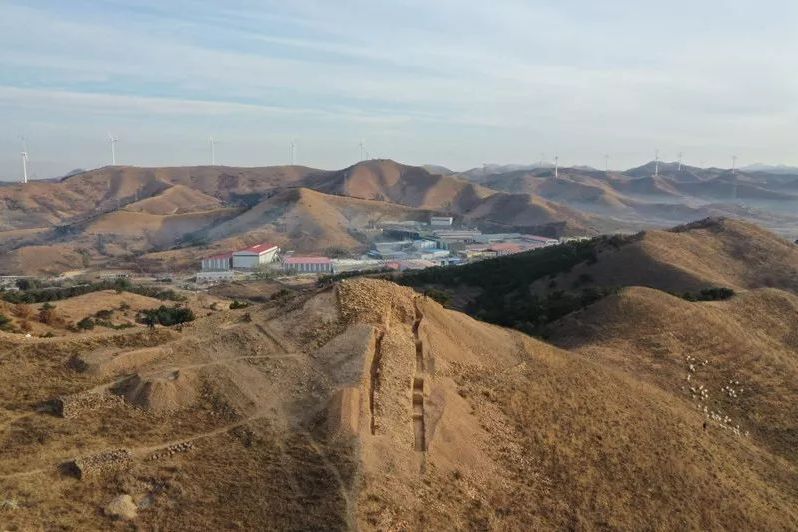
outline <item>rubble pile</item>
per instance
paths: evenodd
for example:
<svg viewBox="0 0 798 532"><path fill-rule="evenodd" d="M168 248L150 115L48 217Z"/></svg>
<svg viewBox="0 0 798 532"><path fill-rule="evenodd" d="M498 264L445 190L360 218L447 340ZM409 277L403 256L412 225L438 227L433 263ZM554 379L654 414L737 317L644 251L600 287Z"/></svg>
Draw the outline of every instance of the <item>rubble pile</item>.
<svg viewBox="0 0 798 532"><path fill-rule="evenodd" d="M106 407L122 405L123 399L113 394L104 393L82 392L80 393L57 397L53 402L56 413L63 418L76 418L86 413Z"/></svg>
<svg viewBox="0 0 798 532"><path fill-rule="evenodd" d="M77 478L82 479L98 476L108 472L116 471L128 468L133 460L133 453L127 449L122 448L102 452L82 457L77 458L66 465Z"/></svg>

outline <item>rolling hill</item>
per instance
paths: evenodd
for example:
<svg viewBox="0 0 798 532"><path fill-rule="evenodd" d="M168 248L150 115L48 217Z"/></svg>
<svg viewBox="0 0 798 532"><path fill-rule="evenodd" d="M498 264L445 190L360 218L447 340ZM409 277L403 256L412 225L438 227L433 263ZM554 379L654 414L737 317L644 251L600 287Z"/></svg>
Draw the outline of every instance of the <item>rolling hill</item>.
<svg viewBox="0 0 798 532"><path fill-rule="evenodd" d="M771 229L792 240L798 237L798 190L795 186L795 175L738 170L735 174L728 170L713 168L703 168L660 162L655 176L655 162L621 172L608 172L579 168L560 168L558 179L551 168L493 169L474 169L460 175L489 188L506 192L531 194L584 213L589 213L605 227L614 221L618 227L629 228L663 227L709 217L729 216L743 218Z"/></svg>
<svg viewBox="0 0 798 532"><path fill-rule="evenodd" d="M594 233L616 227L530 194L508 194L476 185L459 177L433 174L422 168L407 166L385 160L373 160L339 171L322 171L299 166L254 168L206 167L155 168L111 167L71 175L57 182L0 188L0 250L6 256L0 260L0 269L7 273L50 273L89 266L128 265L139 256L138 266L157 269L189 267L203 254L264 240L304 252L321 252L332 247L362 252L368 240L369 227L381 219L422 220L432 212L447 212L459 216L467 223L487 228L520 229L553 235ZM25 250L42 250L39 255Z"/></svg>

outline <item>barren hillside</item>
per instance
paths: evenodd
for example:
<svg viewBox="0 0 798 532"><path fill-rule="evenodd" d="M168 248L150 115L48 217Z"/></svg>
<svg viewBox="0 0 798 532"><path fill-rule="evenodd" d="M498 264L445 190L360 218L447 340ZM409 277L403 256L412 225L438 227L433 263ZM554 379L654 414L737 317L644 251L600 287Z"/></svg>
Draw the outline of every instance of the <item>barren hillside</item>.
<svg viewBox="0 0 798 532"><path fill-rule="evenodd" d="M360 235L368 223L382 219L422 219L427 212L445 212L460 215L468 222L489 229L520 229L553 235L592 233L616 228L544 199L522 194L514 195L487 189L457 177L432 174L423 168L403 165L389 160L369 160L340 171L323 171L297 166L256 168L206 167L145 168L120 166L106 167L73 175L58 182L41 182L0 188L0 250L9 257L0 262L3 273L55 272L75 268L86 262L90 266L124 265L139 257L138 264L157 269L190 266L209 250L226 249L258 240L269 240L300 251L321 252L332 246L360 251L366 243ZM58 261L31 261L27 249L42 249L42 256L58 256Z"/></svg>
<svg viewBox="0 0 798 532"><path fill-rule="evenodd" d="M489 188L513 194L533 194L561 206L592 214L598 227L606 228L611 221L625 228L659 228L713 216L734 216L757 223L793 240L798 236L797 197L793 176L762 172L732 171L715 168L701 168L661 162L657 166L652 162L623 172L590 170L579 168L561 168L556 179L552 168L514 169L478 169L462 173L462 176Z"/></svg>
<svg viewBox="0 0 798 532"><path fill-rule="evenodd" d="M8 527L109 528L116 516L141 528L200 529L238 528L403 530L462 529L645 528L655 521L667 529L705 528L788 529L798 525L795 456L787 451L796 419L794 339L782 335L778 387L764 388L776 378L755 361L738 360L719 350L695 376L714 388L731 379L743 382L740 400L723 407L740 431L706 416L683 386L688 369L680 351L667 355L669 373L658 374L659 358L620 365L615 357L593 355L578 344L571 353L513 331L482 323L387 281L356 280L291 300L237 311L213 311L181 329L28 341L2 333L2 441L6 454L0 457L0 489L15 511L2 511ZM777 319L744 323L753 330L788 323ZM781 300L784 313L796 302Z"/></svg>

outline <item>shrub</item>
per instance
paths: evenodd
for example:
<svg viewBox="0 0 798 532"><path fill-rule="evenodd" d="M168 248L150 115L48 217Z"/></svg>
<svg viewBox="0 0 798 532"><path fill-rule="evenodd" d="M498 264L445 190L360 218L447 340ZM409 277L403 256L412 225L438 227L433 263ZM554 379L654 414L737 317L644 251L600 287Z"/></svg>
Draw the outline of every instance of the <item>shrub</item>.
<svg viewBox="0 0 798 532"><path fill-rule="evenodd" d="M234 300L231 304L230 302L229 308L232 310L244 308L250 306L250 303L246 302L241 302L237 300Z"/></svg>
<svg viewBox="0 0 798 532"><path fill-rule="evenodd" d="M2 314L0 314L0 329L5 330L9 327L11 323L11 319L6 316Z"/></svg>
<svg viewBox="0 0 798 532"><path fill-rule="evenodd" d="M111 318L113 314L113 310L103 309L104 310L100 310L95 313L95 317L102 320L107 320Z"/></svg>
<svg viewBox="0 0 798 532"><path fill-rule="evenodd" d="M152 327L157 323L164 326L170 326L187 322L193 321L195 316L192 310L186 307L181 307L176 305L172 307L167 307L163 305L155 309L149 309L141 311L139 319L140 322Z"/></svg>
<svg viewBox="0 0 798 532"><path fill-rule="evenodd" d="M28 290L34 287L36 283L32 280L22 278L24 279L16 279L15 284L19 290Z"/></svg>
<svg viewBox="0 0 798 532"><path fill-rule="evenodd" d="M38 315L38 321L44 324L53 326L58 325L63 323L63 321L58 315L55 310L55 306L48 303L46 303L40 307Z"/></svg>
<svg viewBox="0 0 798 532"><path fill-rule="evenodd" d="M95 325L94 321L89 317L85 317L79 321L78 321L76 325L79 330L92 330Z"/></svg>
<svg viewBox="0 0 798 532"><path fill-rule="evenodd" d="M712 287L703 289L696 293L686 292L682 294L682 298L689 301L720 301L729 299L735 295L735 293L733 289L722 287Z"/></svg>
<svg viewBox="0 0 798 532"><path fill-rule="evenodd" d="M442 305L446 305L450 299L450 295L446 292L441 290L435 289L430 289L425 291L425 295L431 298Z"/></svg>
<svg viewBox="0 0 798 532"><path fill-rule="evenodd" d="M27 283L28 288L15 292L5 292L0 295L3 299L12 303L41 303L60 300L103 290L114 290L120 293L125 291L162 300L184 301L185 297L171 289L164 289L156 286L134 285L127 279L119 278L111 280L105 280L93 283L88 283L69 286L58 286L42 287L34 283Z"/></svg>

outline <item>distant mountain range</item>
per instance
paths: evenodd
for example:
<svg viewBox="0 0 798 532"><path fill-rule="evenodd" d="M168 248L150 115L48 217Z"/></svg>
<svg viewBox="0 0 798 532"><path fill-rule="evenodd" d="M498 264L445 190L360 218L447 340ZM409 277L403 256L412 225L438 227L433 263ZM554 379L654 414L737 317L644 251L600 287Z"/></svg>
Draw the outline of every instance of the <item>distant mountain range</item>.
<svg viewBox="0 0 798 532"><path fill-rule="evenodd" d="M321 253L332 247L362 252L371 244L368 228L383 220L423 220L433 213L451 214L458 223L494 232L520 231L551 236L586 235L672 225L710 216L729 216L750 219L794 240L798 235L798 177L788 174L699 168L668 163L649 164L623 172L606 172L587 167L561 168L557 179L549 166L493 165L460 173L437 167L414 167L387 160L369 160L341 170L329 171L297 166L246 168L214 166L147 168L116 166L72 173L59 180L0 186L0 273L58 272L82 267L121 265L159 270L191 268L201 256L265 240L302 252Z"/></svg>

